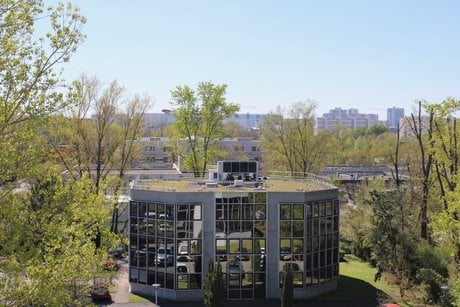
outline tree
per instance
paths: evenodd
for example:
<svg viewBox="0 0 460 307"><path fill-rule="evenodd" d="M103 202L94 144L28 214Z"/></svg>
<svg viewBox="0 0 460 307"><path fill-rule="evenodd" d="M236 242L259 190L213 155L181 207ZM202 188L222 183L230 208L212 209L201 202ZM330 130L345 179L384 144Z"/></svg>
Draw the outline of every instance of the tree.
<svg viewBox="0 0 460 307"><path fill-rule="evenodd" d="M418 115L411 114L411 118L407 122L410 128L417 140L419 147L420 161L422 188L422 200L420 204L420 236L424 239L428 239L428 211L429 193L432 182L431 171L432 173L433 153L429 148L433 141L433 126L435 114L434 108L430 108L425 102L419 101L418 104ZM423 123L422 110L424 105L428 107L426 111L428 112L427 121L426 125ZM426 138L425 134L426 131Z"/></svg>
<svg viewBox="0 0 460 307"><path fill-rule="evenodd" d="M372 209L372 213L371 222L373 226L369 237L372 244L372 257L375 262L378 269L376 280L380 277L382 272L389 272L395 274L400 282L400 289L402 294L407 285L402 281L408 281L412 273L416 269L415 265L416 236L411 233L411 228L404 225L409 222L408 214L404 212L405 208L401 204L401 196L396 190L389 192L381 192L375 191L371 192L371 197L370 201ZM401 219L401 216L406 217L406 219Z"/></svg>
<svg viewBox="0 0 460 307"><path fill-rule="evenodd" d="M113 187L113 193L114 199L111 225L111 229L114 233L118 233L118 222L120 215L124 212L119 212L118 200L118 196L124 180L126 171L131 167L137 155L138 151L135 140L140 136L143 126L144 115L151 105L151 100L149 96L145 95L143 96L135 95L133 99L131 99L125 107L124 112L117 114L116 118L122 130L122 141L117 151L117 158L115 165L117 167L118 175L118 179Z"/></svg>
<svg viewBox="0 0 460 307"><path fill-rule="evenodd" d="M272 160L272 165L277 166L276 170L289 172L293 176L306 176L310 172L318 171L321 167L327 153L328 135L324 134L315 135L314 130L315 121L314 117L315 103L311 101L293 103L287 111L278 106L275 112L271 112L265 117L261 124L261 135L263 150Z"/></svg>
<svg viewBox="0 0 460 307"><path fill-rule="evenodd" d="M127 101L123 95L124 89L114 81L100 93L100 81L94 77L89 77L82 75L79 80L74 81L68 96L69 103L72 107L65 113L60 116L53 117L52 126L49 133L49 143L53 145L59 162L63 165L70 177L79 178L86 174L92 177L97 191L104 181L106 181L106 192L113 200L113 207L111 228L114 233L118 232L118 220L121 214L118 202L120 189L123 185L126 171L131 168L139 152L139 148L135 140L141 137L145 112L151 105L151 97L136 95ZM89 119L89 110L94 110L95 114ZM65 144L68 150L62 150L61 144ZM109 176L116 169L116 175ZM112 185L107 185L108 180Z"/></svg>
<svg viewBox="0 0 460 307"><path fill-rule="evenodd" d="M84 38L80 30L85 21L77 9L68 4L60 4L55 8L43 9L43 1L5 0L0 5L0 106L0 141L2 148L0 155L0 183L14 182L29 175L40 155L34 148L41 150L42 147L32 146L30 140L36 139L34 135L49 115L65 106L62 95L53 90L60 86L60 69L63 63L68 61ZM44 24L44 30L49 20L49 32L41 37L34 31L37 23ZM4 187L1 193L9 192ZM28 155L21 154L27 149Z"/></svg>
<svg viewBox="0 0 460 307"><path fill-rule="evenodd" d="M238 104L227 103L225 96L227 85L215 85L210 82L200 82L195 93L189 86L179 86L171 92L172 97L171 102L176 119L173 125L176 134L174 139L178 141L177 152L183 164L184 169L192 171L195 177L203 177L207 170L207 166L219 152L216 145L218 139L224 135L223 121L231 117L239 108Z"/></svg>
<svg viewBox="0 0 460 307"><path fill-rule="evenodd" d="M282 278L281 300L281 307L290 307L294 306L294 295L293 280L293 276L291 268L291 266L287 265L283 267Z"/></svg>
<svg viewBox="0 0 460 307"><path fill-rule="evenodd" d="M64 183L60 175L52 171L45 171L33 181L29 192L25 189L9 195L6 200L8 207L1 211L0 220L2 227L0 241L2 261L0 267L2 273L0 293L3 302L9 305L60 305L84 303L87 298L90 282L97 273L102 271L102 264L107 256L107 250L115 244L115 238L106 227L108 220L109 204L101 194L95 194L92 182L86 178L73 182ZM97 248L96 240L100 240L100 248Z"/></svg>
<svg viewBox="0 0 460 307"><path fill-rule="evenodd" d="M120 214L118 203L120 189L123 185L126 171L131 168L139 152L137 144L135 140L140 137L143 131L144 116L151 103L151 97L136 95L132 98L126 99L123 95L124 89L114 81L106 88L100 91L100 81L96 78L82 75L79 80L74 81L68 96L69 103L72 107L66 113L53 118L52 127L49 132L49 143L54 145L56 155L71 177L80 178L86 173L93 179L97 192L103 182L109 180L109 175L116 171L116 175L110 175L111 186L107 186L105 191L113 200L113 207L111 228L113 232L118 232L118 221ZM89 119L89 110L94 110L95 114ZM61 147L62 143L68 147L64 152Z"/></svg>
<svg viewBox="0 0 460 307"><path fill-rule="evenodd" d="M223 307L226 299L226 293L225 282L223 277L222 268L219 260L216 265L210 260L208 263L208 272L205 278L203 288L203 297L204 303L206 307Z"/></svg>

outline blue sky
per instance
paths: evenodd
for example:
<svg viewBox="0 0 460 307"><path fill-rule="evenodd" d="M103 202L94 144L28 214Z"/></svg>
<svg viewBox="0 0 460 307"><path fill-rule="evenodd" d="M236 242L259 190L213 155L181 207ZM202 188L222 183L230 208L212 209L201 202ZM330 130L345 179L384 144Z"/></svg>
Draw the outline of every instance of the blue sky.
<svg viewBox="0 0 460 307"><path fill-rule="evenodd" d="M310 99L318 103L316 114L321 115L334 107L357 108L362 113L378 113L380 119L386 119L386 109L393 106L403 107L408 115L418 98L437 103L450 96L460 98L460 17L460 1L392 0L364 1L273 1L263 0L199 1L142 1L74 0L88 20L84 28L87 39L66 67L65 78L74 79L82 72L95 76L107 83L115 79L126 88L129 94L148 93L154 98L153 113L169 107L170 91L180 84L195 87L200 80L228 84L227 100L241 105L241 113L267 113L279 105L288 106L296 101ZM54 0L47 0L46 4L54 4Z"/></svg>

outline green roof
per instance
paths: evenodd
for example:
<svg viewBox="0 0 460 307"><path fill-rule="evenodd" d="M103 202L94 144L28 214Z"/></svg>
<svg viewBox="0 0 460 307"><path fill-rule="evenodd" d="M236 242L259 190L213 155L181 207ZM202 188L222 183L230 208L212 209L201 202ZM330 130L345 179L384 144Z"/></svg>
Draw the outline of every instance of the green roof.
<svg viewBox="0 0 460 307"><path fill-rule="evenodd" d="M179 179L139 181L134 184L134 189L176 192L227 192L250 191L285 192L308 192L322 190L335 189L336 187L326 180L319 177L314 178L299 179L287 178L271 178L264 181L259 184L259 187L255 187L254 182L245 182L243 186L215 184L208 180L198 180L188 179L190 180Z"/></svg>

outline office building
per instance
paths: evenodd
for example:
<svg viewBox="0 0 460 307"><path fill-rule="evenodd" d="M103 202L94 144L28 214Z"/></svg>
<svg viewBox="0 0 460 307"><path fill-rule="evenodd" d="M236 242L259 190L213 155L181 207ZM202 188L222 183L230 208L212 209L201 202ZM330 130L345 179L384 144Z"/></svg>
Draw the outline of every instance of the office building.
<svg viewBox="0 0 460 307"><path fill-rule="evenodd" d="M221 261L227 287L226 295L228 300L279 299L281 294L281 273L287 265L293 270L295 299L308 298L332 291L337 288L339 272L339 205L337 188L315 176L300 179L276 178L260 178L256 161L218 161L216 170L211 170L207 180L195 180L166 179L134 182L130 190L130 244L129 279L132 292L154 296L153 284L159 284L158 297L176 301L202 300L203 283L209 261Z"/></svg>

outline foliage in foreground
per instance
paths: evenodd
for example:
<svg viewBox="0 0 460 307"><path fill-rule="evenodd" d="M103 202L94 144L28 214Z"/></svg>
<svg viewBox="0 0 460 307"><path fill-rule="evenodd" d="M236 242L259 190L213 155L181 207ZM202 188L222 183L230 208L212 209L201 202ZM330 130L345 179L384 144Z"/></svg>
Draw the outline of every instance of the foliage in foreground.
<svg viewBox="0 0 460 307"><path fill-rule="evenodd" d="M291 266L285 266L283 267L282 278L281 300L281 307L290 307L294 306L294 297L293 276Z"/></svg>
<svg viewBox="0 0 460 307"><path fill-rule="evenodd" d="M107 258L107 250L113 246L115 239L108 230L107 223L109 209L103 195L94 193L94 187L91 180L84 178L76 182L64 183L58 174L50 172L37 179L32 185L30 193L26 192L13 193L2 202L4 206L0 215L0 224L4 227L0 236L1 254L4 260L0 264L0 271L4 274L1 280L0 295L4 301L14 305L38 304L55 305L70 304L80 302L87 297L89 283L97 273L102 271L102 264Z"/></svg>
<svg viewBox="0 0 460 307"><path fill-rule="evenodd" d="M208 272L205 278L203 288L203 300L206 307L221 307L224 305L226 298L226 293L225 282L223 276L221 263L219 262L216 264L210 260L208 263Z"/></svg>

